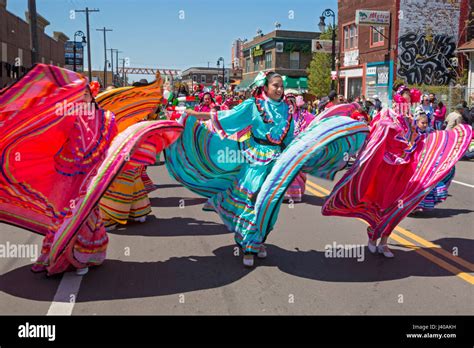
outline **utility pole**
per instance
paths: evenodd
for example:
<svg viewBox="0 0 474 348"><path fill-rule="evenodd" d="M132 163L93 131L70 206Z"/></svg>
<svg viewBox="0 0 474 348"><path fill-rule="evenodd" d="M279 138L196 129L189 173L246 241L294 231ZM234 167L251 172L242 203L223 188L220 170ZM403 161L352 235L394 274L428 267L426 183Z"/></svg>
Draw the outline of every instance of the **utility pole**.
<svg viewBox="0 0 474 348"><path fill-rule="evenodd" d="M119 60L118 55L119 53L123 53L121 50L120 52L117 48L116 53L116 74L118 77L119 73L119 68L118 70Z"/></svg>
<svg viewBox="0 0 474 348"><path fill-rule="evenodd" d="M123 58L121 59L122 63L122 87L125 86L125 59Z"/></svg>
<svg viewBox="0 0 474 348"><path fill-rule="evenodd" d="M106 32L108 31L112 31L112 29L108 29L105 27L101 28L103 29L95 29L98 31L102 31L104 36L104 88L108 87L107 86L107 75L106 77L107 69L107 57L106 38Z"/></svg>
<svg viewBox="0 0 474 348"><path fill-rule="evenodd" d="M38 44L37 23L36 0L29 0L28 3L29 16L31 41L31 66L40 61L39 60L39 48ZM23 61L19 63L23 66Z"/></svg>
<svg viewBox="0 0 474 348"><path fill-rule="evenodd" d="M91 39L89 21L89 13L92 12L100 12L100 10L98 9L89 9L87 6L85 10L75 10L75 12L85 12L86 14L86 20L87 40L88 61L88 72L89 82L93 81L92 80L92 75L91 54L91 48L90 42L91 44Z"/></svg>
<svg viewBox="0 0 474 348"><path fill-rule="evenodd" d="M112 84L114 84L114 56L113 54L116 49L110 48L112 49L109 49L111 53L111 64L112 80ZM115 63L118 64L118 62Z"/></svg>

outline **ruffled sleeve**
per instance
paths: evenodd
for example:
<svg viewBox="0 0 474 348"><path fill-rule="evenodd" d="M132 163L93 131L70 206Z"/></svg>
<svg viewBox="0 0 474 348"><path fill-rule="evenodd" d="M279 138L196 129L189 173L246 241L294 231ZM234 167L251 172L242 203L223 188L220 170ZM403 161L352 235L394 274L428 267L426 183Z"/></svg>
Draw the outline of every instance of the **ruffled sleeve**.
<svg viewBox="0 0 474 348"><path fill-rule="evenodd" d="M211 114L211 119L213 130L217 132L221 138L227 138L250 127L255 117L259 115L254 98L250 98L245 101L234 108L230 110L223 110Z"/></svg>

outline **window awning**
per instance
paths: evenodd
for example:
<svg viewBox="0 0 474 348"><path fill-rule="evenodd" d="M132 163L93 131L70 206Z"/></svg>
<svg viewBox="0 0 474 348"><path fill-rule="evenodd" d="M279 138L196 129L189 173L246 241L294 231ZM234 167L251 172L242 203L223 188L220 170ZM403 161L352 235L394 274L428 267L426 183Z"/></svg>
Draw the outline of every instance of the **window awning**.
<svg viewBox="0 0 474 348"><path fill-rule="evenodd" d="M285 89L296 89L307 90L308 88L308 81L307 77L294 78L294 77L283 76L284 85Z"/></svg>
<svg viewBox="0 0 474 348"><path fill-rule="evenodd" d="M308 87L308 81L307 77L301 77L297 78L285 76L283 76L284 86L285 89L294 89L302 92L307 91ZM247 90L254 80L253 78L251 79L244 79L239 82L241 83L236 86L235 91L243 91Z"/></svg>

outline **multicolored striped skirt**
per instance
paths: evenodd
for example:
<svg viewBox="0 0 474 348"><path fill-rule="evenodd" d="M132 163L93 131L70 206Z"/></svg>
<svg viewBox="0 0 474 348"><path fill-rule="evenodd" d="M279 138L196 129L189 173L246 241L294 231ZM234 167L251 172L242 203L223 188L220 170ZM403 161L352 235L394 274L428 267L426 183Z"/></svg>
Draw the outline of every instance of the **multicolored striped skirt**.
<svg viewBox="0 0 474 348"><path fill-rule="evenodd" d="M301 202L305 190L307 175L306 173L300 172L296 177L295 179L288 188L285 194L285 200L288 200L294 202Z"/></svg>
<svg viewBox="0 0 474 348"><path fill-rule="evenodd" d="M448 193L448 189L454 177L455 173L455 167L453 167L446 177L441 180L435 187L423 200L418 206L417 209L428 210L433 210L437 204L443 202L447 199Z"/></svg>
<svg viewBox="0 0 474 348"><path fill-rule="evenodd" d="M146 168L142 165L128 163L125 167L115 179L106 192L100 201L100 210L106 227L116 224L116 223L125 225L128 221L145 216L151 213L151 204L148 196L148 192L143 181L142 176Z"/></svg>
<svg viewBox="0 0 474 348"><path fill-rule="evenodd" d="M172 176L190 190L209 198L208 203L219 216L228 229L235 233L235 240L245 253L258 253L276 222L281 204L285 193L300 171L328 179L333 179L336 172L347 165L346 157L354 155L363 144L369 131L367 126L346 116L352 112L356 105L346 105L343 109L332 110L336 114L314 122L291 142L278 158L264 164L245 161L225 161L219 160L218 154L240 152L243 145L239 142L227 139L220 139L218 135L209 130L206 125L191 117L186 119L184 132L180 138L165 151L167 168Z"/></svg>
<svg viewBox="0 0 474 348"><path fill-rule="evenodd" d="M97 266L103 263L106 257L106 251L108 244L108 237L105 230L103 222L101 218L99 208L95 207L91 212L73 239L69 248L69 252L64 253L55 261L55 267L59 267L64 271L93 266ZM55 239L55 234L51 229L44 237L40 256L33 266L32 270L36 272L42 271L46 271L49 263L51 248Z"/></svg>

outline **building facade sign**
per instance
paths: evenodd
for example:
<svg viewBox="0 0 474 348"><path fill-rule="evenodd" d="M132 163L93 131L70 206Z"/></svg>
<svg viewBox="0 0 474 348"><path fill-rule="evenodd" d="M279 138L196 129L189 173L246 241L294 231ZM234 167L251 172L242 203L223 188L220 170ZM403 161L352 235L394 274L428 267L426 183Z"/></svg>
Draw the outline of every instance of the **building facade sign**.
<svg viewBox="0 0 474 348"><path fill-rule="evenodd" d="M359 65L359 50L352 50L344 52L344 66L350 66Z"/></svg>
<svg viewBox="0 0 474 348"><path fill-rule="evenodd" d="M367 26L388 26L390 23L390 12L388 11L361 10L360 10L356 10L356 24L360 26L366 25Z"/></svg>
<svg viewBox="0 0 474 348"><path fill-rule="evenodd" d="M313 39L312 42L312 52L332 53L332 40L325 40ZM338 53L339 49L339 41L335 41L336 54Z"/></svg>
<svg viewBox="0 0 474 348"><path fill-rule="evenodd" d="M264 52L263 48L259 45L256 46L256 47L252 49L252 56L255 57L262 56Z"/></svg>

